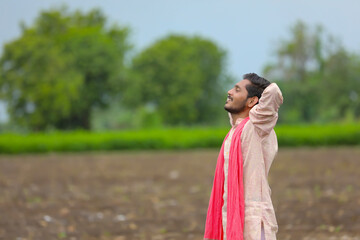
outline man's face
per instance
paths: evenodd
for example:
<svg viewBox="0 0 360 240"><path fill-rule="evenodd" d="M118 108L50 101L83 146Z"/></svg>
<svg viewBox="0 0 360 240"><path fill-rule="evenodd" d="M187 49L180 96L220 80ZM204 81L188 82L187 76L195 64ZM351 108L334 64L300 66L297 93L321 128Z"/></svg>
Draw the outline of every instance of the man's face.
<svg viewBox="0 0 360 240"><path fill-rule="evenodd" d="M225 110L229 112L234 114L239 113L245 110L247 101L248 92L245 86L252 83L249 80L245 79L237 83L233 88L228 91L228 95L225 106L224 105Z"/></svg>

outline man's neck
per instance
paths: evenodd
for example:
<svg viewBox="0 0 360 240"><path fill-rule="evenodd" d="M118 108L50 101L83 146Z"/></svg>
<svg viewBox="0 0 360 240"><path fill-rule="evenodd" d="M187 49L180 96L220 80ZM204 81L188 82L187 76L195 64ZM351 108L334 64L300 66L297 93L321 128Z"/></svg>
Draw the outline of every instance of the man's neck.
<svg viewBox="0 0 360 240"><path fill-rule="evenodd" d="M243 119L249 116L249 111L244 111L240 113L231 113L232 121L233 121L233 125L235 125L236 121L240 118L241 119Z"/></svg>

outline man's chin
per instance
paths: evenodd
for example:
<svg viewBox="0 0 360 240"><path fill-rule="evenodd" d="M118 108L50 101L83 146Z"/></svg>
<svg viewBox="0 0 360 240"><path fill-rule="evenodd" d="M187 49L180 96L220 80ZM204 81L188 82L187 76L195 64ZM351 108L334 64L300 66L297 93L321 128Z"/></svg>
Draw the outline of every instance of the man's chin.
<svg viewBox="0 0 360 240"><path fill-rule="evenodd" d="M228 107L226 103L224 106L224 109L229 112L229 108L230 110L229 105Z"/></svg>
<svg viewBox="0 0 360 240"><path fill-rule="evenodd" d="M238 108L234 108L230 106L227 106L227 104L225 104L224 109L228 112L234 114L238 114L242 112L243 110L244 112L245 106Z"/></svg>
<svg viewBox="0 0 360 240"><path fill-rule="evenodd" d="M225 105L224 108L227 112L235 114L239 112L237 110L232 108Z"/></svg>

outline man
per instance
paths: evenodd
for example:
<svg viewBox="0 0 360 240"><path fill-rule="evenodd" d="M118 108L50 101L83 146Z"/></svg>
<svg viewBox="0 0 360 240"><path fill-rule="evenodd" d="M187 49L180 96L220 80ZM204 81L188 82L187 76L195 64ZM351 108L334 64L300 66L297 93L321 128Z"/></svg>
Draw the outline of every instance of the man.
<svg viewBox="0 0 360 240"><path fill-rule="evenodd" d="M270 82L254 73L244 74L242 80L229 90L227 99L224 108L228 111L232 127L225 139L218 157L213 186L207 215L204 239L222 239L233 240L237 239L252 240L275 240L278 227L270 195L271 191L267 179L269 169L278 149L277 140L274 130L278 117L278 110L283 101L282 93L276 84Z"/></svg>

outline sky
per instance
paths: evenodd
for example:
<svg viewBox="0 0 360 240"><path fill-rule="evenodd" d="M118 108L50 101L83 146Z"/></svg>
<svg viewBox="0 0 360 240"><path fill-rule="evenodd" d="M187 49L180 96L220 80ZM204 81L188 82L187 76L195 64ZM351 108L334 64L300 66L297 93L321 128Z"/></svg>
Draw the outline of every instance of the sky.
<svg viewBox="0 0 360 240"><path fill-rule="evenodd" d="M41 10L47 9L65 4L71 9L79 9L87 11L95 7L101 8L108 17L110 22L115 22L121 25L125 25L131 28L131 41L134 45L134 51L138 52L150 45L155 41L172 33L177 33L189 35L198 35L212 40L228 52L228 71L237 78L241 78L244 73L255 72L260 74L263 67L267 62L271 61L280 39L287 39L289 35L289 29L298 20L302 20L310 26L321 24L327 32L338 38L348 50L360 53L360 30L357 26L360 21L360 1L354 0L258 0L251 1L231 0L151 0L67 0L63 1L55 0L38 0L34 1L24 0L0 0L0 53L4 44L15 39L20 36L19 22L23 21L28 25L32 24L34 20ZM3 103L0 103L0 122L7 119Z"/></svg>

